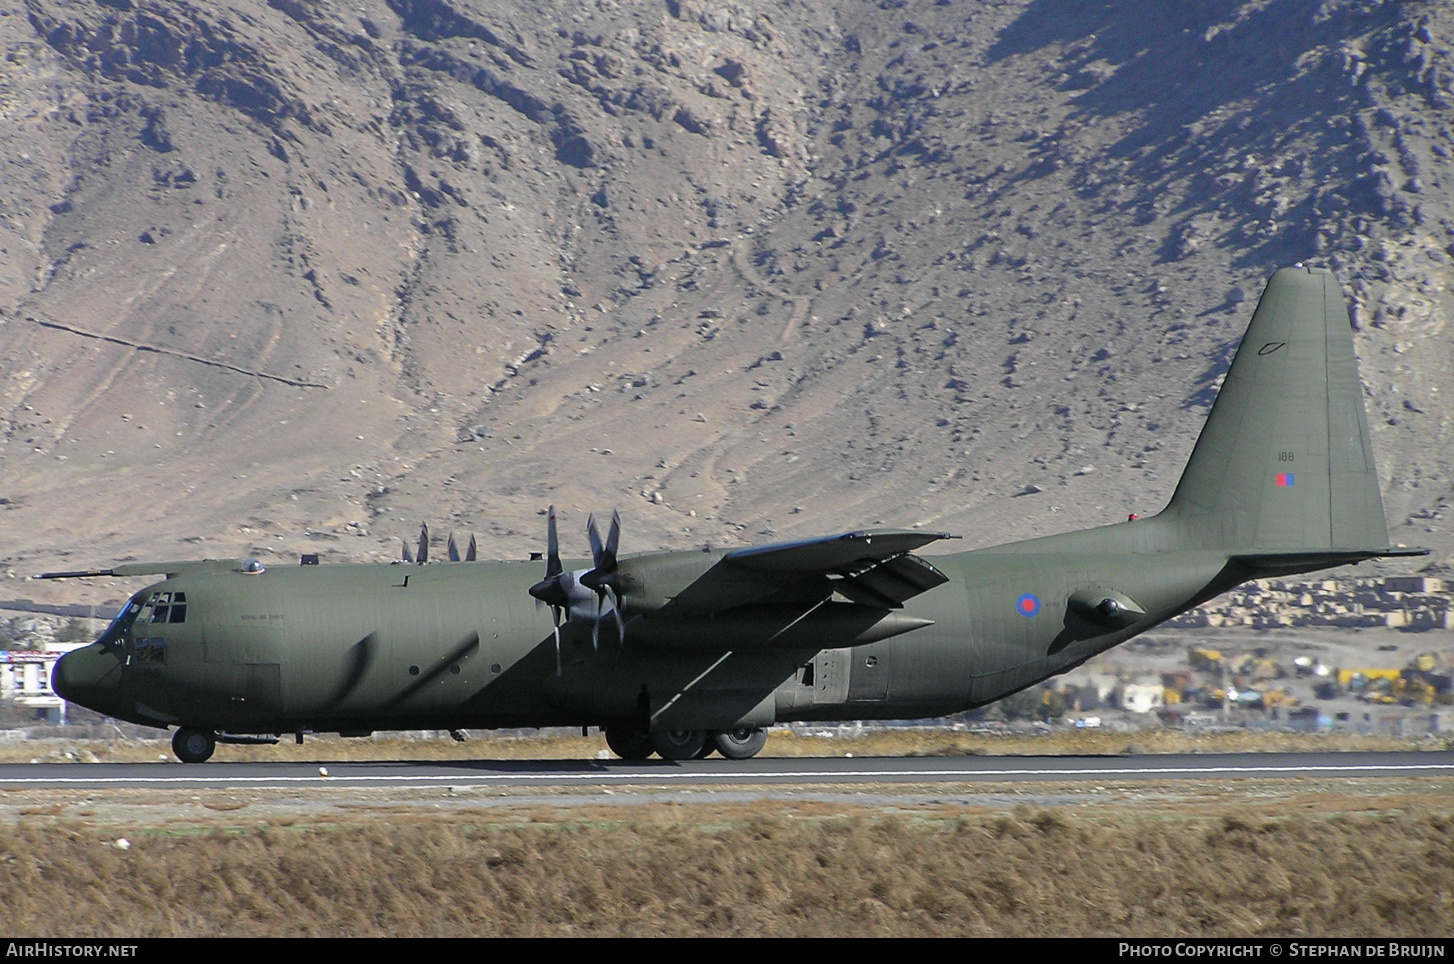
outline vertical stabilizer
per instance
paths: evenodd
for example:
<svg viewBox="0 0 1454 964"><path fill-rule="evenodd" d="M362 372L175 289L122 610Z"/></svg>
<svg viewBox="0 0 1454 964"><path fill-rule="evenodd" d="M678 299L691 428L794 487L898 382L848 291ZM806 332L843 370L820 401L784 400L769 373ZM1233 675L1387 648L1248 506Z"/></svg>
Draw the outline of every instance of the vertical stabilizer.
<svg viewBox="0 0 1454 964"><path fill-rule="evenodd" d="M1347 309L1330 270L1297 267L1278 270L1268 283L1166 513L1182 546L1254 553L1379 550L1387 547L1387 532Z"/></svg>

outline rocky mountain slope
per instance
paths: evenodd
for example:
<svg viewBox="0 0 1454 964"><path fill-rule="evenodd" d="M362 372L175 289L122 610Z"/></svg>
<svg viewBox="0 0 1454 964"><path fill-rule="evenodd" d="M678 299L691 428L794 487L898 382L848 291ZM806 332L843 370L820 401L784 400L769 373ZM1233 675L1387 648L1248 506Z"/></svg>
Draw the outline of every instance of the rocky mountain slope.
<svg viewBox="0 0 1454 964"><path fill-rule="evenodd" d="M979 545L1105 522L1159 509L1169 495L1268 272L1301 259L1333 266L1351 298L1393 539L1450 554L1454 242L1454 10L1439 2L1220 0L1146 8L1087 0L553 3L531 0L28 0L0 5L0 556L10 575L131 558L250 554L279 561L312 550L334 560L389 558L420 523L478 532L485 555L515 558L543 542L542 507L554 501L576 550L587 511L623 511L625 550L763 541L874 525L943 527Z"/></svg>

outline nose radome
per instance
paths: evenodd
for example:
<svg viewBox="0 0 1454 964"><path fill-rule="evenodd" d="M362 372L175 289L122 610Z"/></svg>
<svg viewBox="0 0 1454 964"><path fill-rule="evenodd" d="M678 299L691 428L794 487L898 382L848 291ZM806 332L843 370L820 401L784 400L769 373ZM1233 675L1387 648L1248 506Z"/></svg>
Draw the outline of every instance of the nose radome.
<svg viewBox="0 0 1454 964"><path fill-rule="evenodd" d="M76 691L74 687L74 674L71 668L70 660L74 653L63 655L54 665L51 676L51 689L57 695L70 702L76 702Z"/></svg>
<svg viewBox="0 0 1454 964"><path fill-rule="evenodd" d="M119 659L99 646L91 645L64 655L56 662L51 675L51 691L69 702L105 713L106 707L119 682Z"/></svg>

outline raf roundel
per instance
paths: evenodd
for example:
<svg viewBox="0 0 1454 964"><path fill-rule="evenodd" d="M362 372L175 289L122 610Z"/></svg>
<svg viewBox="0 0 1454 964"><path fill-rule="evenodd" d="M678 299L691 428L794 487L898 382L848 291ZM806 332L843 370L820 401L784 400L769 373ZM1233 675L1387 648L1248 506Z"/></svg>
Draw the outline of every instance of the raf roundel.
<svg viewBox="0 0 1454 964"><path fill-rule="evenodd" d="M1027 593L1018 597L1016 601L1016 609L1019 614L1028 618L1037 615L1040 607L1040 603L1037 597L1031 593Z"/></svg>

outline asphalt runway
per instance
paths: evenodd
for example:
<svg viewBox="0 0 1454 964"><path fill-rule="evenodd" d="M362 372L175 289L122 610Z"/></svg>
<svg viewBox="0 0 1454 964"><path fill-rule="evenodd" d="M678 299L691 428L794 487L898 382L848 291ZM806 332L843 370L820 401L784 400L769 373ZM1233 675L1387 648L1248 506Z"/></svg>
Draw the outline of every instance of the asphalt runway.
<svg viewBox="0 0 1454 964"><path fill-rule="evenodd" d="M1116 756L1007 756L811 758L629 763L620 760L270 763L24 764L0 766L0 790L41 789L221 789L388 788L393 789L470 788L599 790L625 786L644 788L763 786L823 787L862 784L886 785L1135 781L1186 781L1306 778L1310 779L1454 777L1454 751L1381 753L1277 753Z"/></svg>

